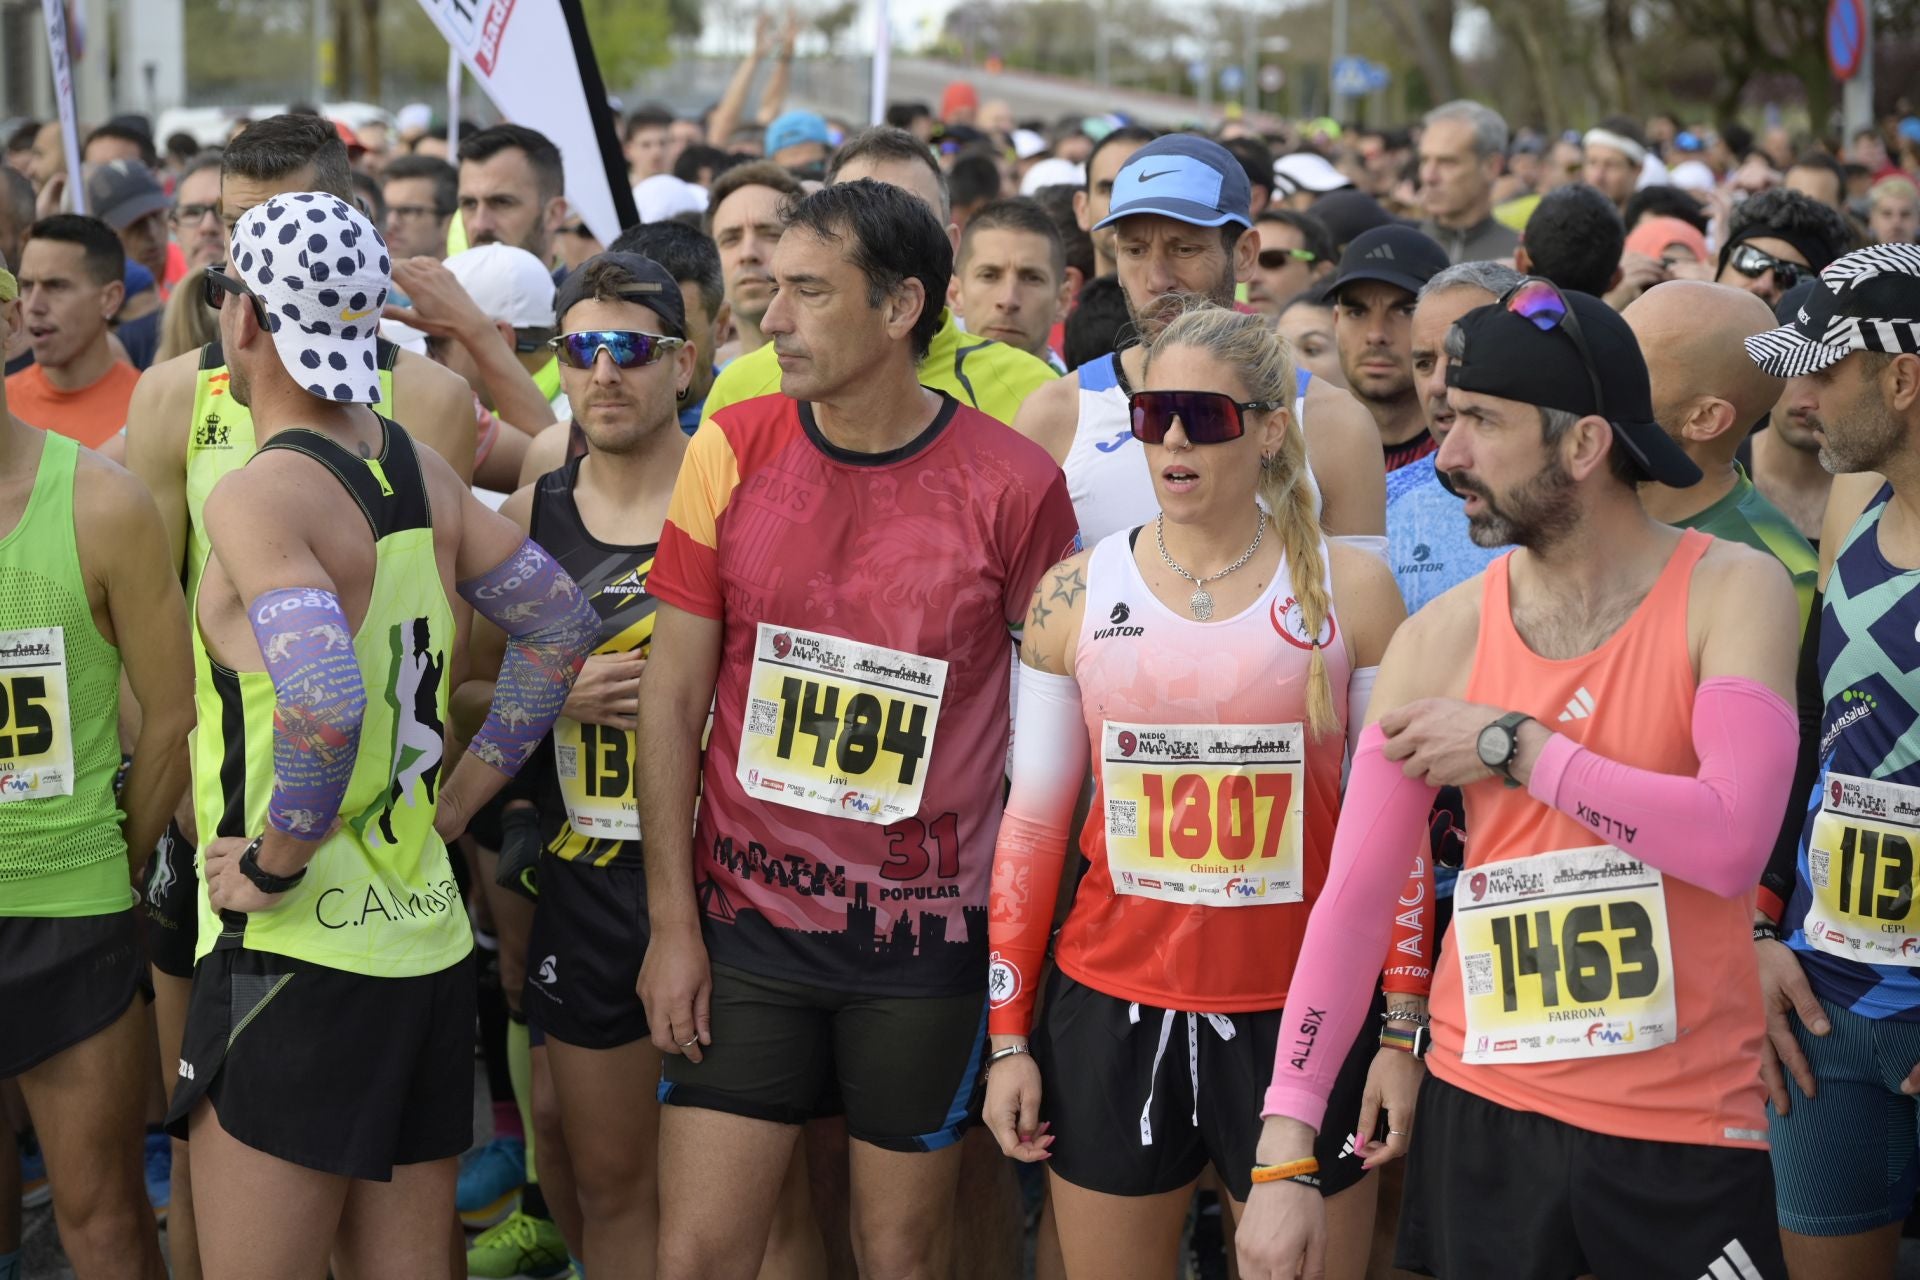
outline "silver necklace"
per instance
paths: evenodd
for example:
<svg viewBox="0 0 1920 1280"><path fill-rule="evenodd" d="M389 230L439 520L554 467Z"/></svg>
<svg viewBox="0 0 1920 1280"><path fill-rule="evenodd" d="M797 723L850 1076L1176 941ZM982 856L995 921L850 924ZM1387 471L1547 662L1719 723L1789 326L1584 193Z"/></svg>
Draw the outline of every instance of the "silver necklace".
<svg viewBox="0 0 1920 1280"><path fill-rule="evenodd" d="M1260 508L1255 537L1243 555L1229 566L1205 578L1196 577L1172 559L1163 541L1164 513L1156 519L1156 543L1162 559L1169 568L1196 585L1189 602L1190 610L1196 620L1204 622L1212 618L1214 610L1214 599L1206 589L1206 583L1224 578L1245 565L1257 551L1261 544L1267 519L1265 510Z"/></svg>

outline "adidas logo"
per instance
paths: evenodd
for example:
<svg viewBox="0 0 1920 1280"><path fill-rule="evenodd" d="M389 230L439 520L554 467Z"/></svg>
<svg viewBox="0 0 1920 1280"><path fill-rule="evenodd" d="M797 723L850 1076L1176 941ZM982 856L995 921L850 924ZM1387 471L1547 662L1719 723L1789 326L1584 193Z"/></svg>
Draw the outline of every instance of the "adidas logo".
<svg viewBox="0 0 1920 1280"><path fill-rule="evenodd" d="M1358 1153L1355 1142L1355 1135L1347 1134L1340 1153L1341 1158L1350 1158L1357 1157Z"/></svg>
<svg viewBox="0 0 1920 1280"><path fill-rule="evenodd" d="M1561 723L1587 718L1593 713L1596 704L1593 695L1582 685L1568 703L1565 709L1558 718Z"/></svg>
<svg viewBox="0 0 1920 1280"><path fill-rule="evenodd" d="M1706 1271L1697 1280L1762 1280L1761 1273L1756 1269L1743 1245L1736 1238L1724 1245L1721 1254L1710 1262Z"/></svg>
<svg viewBox="0 0 1920 1280"><path fill-rule="evenodd" d="M1383 243L1368 251L1363 257L1367 260L1395 260L1395 255L1390 244Z"/></svg>

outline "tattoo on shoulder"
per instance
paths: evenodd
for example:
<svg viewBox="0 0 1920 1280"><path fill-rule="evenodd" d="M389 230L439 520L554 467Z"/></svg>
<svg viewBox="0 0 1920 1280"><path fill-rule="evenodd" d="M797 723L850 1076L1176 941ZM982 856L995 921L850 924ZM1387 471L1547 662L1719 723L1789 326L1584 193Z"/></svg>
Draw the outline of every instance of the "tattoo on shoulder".
<svg viewBox="0 0 1920 1280"><path fill-rule="evenodd" d="M1063 568L1054 573L1052 581L1053 590L1047 599L1062 601L1067 607L1072 607L1086 590L1086 583L1080 568Z"/></svg>
<svg viewBox="0 0 1920 1280"><path fill-rule="evenodd" d="M1036 590L1026 625L1029 630L1036 629L1043 625L1053 611L1046 606L1043 590Z"/></svg>

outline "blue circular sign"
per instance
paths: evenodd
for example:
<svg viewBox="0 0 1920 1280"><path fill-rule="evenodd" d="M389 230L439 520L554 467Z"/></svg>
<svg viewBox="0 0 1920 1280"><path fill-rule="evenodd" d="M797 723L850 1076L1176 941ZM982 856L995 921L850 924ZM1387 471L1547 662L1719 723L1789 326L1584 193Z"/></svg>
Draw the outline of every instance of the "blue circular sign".
<svg viewBox="0 0 1920 1280"><path fill-rule="evenodd" d="M1825 27L1827 54L1831 71L1836 78L1843 81L1853 78L1859 71L1864 53L1865 15L1861 7L1861 0L1830 0Z"/></svg>

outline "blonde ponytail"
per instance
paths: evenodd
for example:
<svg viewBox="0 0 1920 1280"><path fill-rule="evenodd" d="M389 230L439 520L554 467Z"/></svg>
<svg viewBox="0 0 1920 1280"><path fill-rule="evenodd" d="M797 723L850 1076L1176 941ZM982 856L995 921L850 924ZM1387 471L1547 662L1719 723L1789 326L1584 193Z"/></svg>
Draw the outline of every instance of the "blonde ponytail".
<svg viewBox="0 0 1920 1280"><path fill-rule="evenodd" d="M1304 440L1291 408L1296 396L1296 370L1291 348L1264 317L1242 314L1207 303L1186 310L1160 333L1146 352L1146 369L1157 352L1175 347L1202 349L1241 373L1252 400L1277 402L1285 407L1271 411L1284 416L1285 429L1278 452L1262 460L1257 492L1283 548L1293 596L1311 644L1307 692L1307 723L1315 737L1341 733L1321 642L1333 608Z"/></svg>

